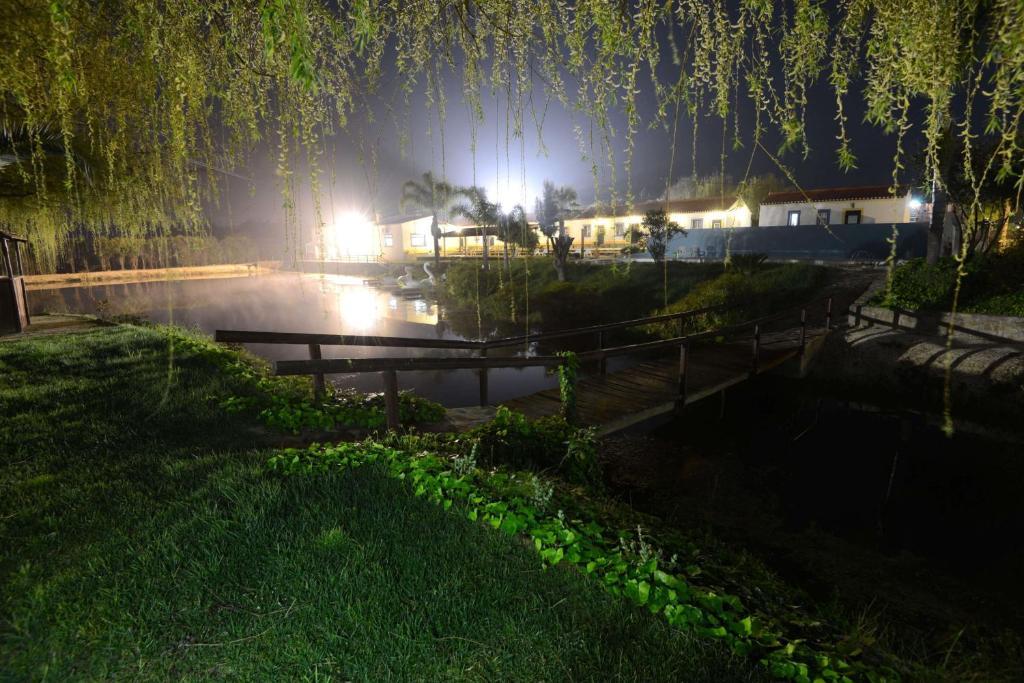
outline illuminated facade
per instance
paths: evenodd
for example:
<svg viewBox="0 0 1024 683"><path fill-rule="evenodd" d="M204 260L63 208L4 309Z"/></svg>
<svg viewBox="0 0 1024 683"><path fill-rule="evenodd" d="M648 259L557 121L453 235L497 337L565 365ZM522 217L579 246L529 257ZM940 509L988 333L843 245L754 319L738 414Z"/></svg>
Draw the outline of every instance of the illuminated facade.
<svg viewBox="0 0 1024 683"><path fill-rule="evenodd" d="M743 201L732 197L717 197L663 201L644 202L631 207L622 207L612 212L593 209L586 210L574 218L565 221L566 234L574 239L572 247L574 251L582 250L587 254L616 254L630 243L631 229L640 229L645 212L653 210L664 210L669 218L685 230L750 227L751 223L751 212Z"/></svg>
<svg viewBox="0 0 1024 683"><path fill-rule="evenodd" d="M894 196L887 185L812 189L769 193L759 207L759 226L787 226L874 223L908 223L926 220L924 204L912 197L909 188L900 186Z"/></svg>

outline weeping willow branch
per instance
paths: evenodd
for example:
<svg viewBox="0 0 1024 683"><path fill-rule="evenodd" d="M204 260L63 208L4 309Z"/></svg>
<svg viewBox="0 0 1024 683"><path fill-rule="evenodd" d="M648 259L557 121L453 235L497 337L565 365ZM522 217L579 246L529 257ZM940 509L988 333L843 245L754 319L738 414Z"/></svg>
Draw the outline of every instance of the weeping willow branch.
<svg viewBox="0 0 1024 683"><path fill-rule="evenodd" d="M15 224L31 237L42 262L57 258L76 230L145 234L205 230L203 206L217 200L220 174L199 171L207 166L235 174L268 145L276 161L289 240L294 245L299 224L294 189L311 187L314 225L323 221L318 192L330 139L357 115L373 120L373 94L385 83L398 86L406 97L425 86L443 132L448 71L462 75L462 96L475 122L483 119L482 85L507 92L506 126L520 136L527 106L539 133L543 125L534 108L534 82L552 99L588 118L602 149L588 153L596 183L603 163L615 204L619 133L627 199L632 196L633 138L644 122L636 100L644 73L657 100L649 124L665 123L674 104L683 103L695 129L700 115L733 116L734 146L739 140L740 95L753 105L755 145L771 127L787 149L808 156L807 113L815 83L824 79L832 87L837 163L846 170L856 165L845 112L851 97L862 97L869 121L903 139L915 133L924 139L926 176L940 168L942 135L967 120L961 103L966 90L977 89L987 133L1003 140L994 172L1024 188L1019 172L1024 111L1024 7L1016 0L844 0L832 9L817 0L726 3L715 0L592 0L571 4L555 0L440 0L436 2L285 0L21 0L0 7L0 150L0 187L19 183L14 197L0 197L0 224ZM905 116L909 101L925 102L923 122ZM660 64L665 41L672 49L672 65ZM303 177L296 176L295 159L302 159Z"/></svg>

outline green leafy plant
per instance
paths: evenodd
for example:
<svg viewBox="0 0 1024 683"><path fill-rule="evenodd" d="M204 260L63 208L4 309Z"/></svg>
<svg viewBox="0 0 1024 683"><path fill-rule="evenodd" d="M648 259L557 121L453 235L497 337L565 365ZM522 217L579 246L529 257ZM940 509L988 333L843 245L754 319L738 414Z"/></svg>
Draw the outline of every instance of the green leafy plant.
<svg viewBox="0 0 1024 683"><path fill-rule="evenodd" d="M752 274L761 268L767 260L767 254L761 253L750 253L742 254L730 253L726 263L726 268L727 272L735 272L743 274Z"/></svg>
<svg viewBox="0 0 1024 683"><path fill-rule="evenodd" d="M538 496L537 475L477 469L455 471L452 459L435 452L405 449L374 442L366 442L283 450L268 460L268 469L287 475L305 475L370 466L382 467L391 476L407 483L412 493L508 535L521 535L530 539L544 568L570 564L594 578L606 591L662 616L671 624L726 643L738 655L758 657L773 677L808 683L812 680L851 682L855 677L875 681L897 680L896 672L884 666L871 666L852 657L817 649L799 638L787 638L767 615L751 612L739 597L699 587L690 580L701 572L698 567L679 567L676 558L667 558L641 531L616 531L595 519L569 517L560 510L549 509L550 496L544 491Z"/></svg>
<svg viewBox="0 0 1024 683"><path fill-rule="evenodd" d="M556 354L563 358L563 362L558 366L559 384L561 403L561 413L567 422L571 423L575 422L577 415L577 394L576 387L579 369L579 363L577 355L570 351L564 351Z"/></svg>

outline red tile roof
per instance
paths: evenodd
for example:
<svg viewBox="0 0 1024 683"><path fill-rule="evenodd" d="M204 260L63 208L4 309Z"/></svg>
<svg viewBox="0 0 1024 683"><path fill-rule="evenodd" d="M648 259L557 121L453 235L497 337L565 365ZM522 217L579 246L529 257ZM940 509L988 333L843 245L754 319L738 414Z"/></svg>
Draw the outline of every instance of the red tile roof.
<svg viewBox="0 0 1024 683"><path fill-rule="evenodd" d="M669 213L698 213L719 210L727 210L738 200L734 197L724 197L695 198L672 200L667 202L662 200L652 200L639 203L632 207L620 206L612 208L594 206L588 207L578 214L576 218L584 218L629 215L642 214L648 211L662 209Z"/></svg>
<svg viewBox="0 0 1024 683"><path fill-rule="evenodd" d="M891 185L872 185L864 186L811 189L800 191L786 191L769 193L760 204L802 203L821 201L860 200L894 197L890 191ZM897 186L896 196L900 197L905 195L908 190L908 186Z"/></svg>

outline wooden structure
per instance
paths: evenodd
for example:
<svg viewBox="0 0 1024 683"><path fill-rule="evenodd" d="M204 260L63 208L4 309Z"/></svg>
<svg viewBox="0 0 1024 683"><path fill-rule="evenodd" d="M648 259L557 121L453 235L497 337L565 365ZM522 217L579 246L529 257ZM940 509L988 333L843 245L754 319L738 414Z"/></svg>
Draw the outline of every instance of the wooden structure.
<svg viewBox="0 0 1024 683"><path fill-rule="evenodd" d="M719 306L574 329L484 341L476 341L220 330L214 335L217 342L309 345L311 359L275 362L276 375L313 375L316 391L323 392L325 374L382 372L389 428L399 428L397 373L409 371L475 369L479 372L480 405L488 405L488 369L506 367L559 366L565 359L559 355L495 357L487 355L491 349L530 345L535 342L591 335L597 348L576 354L581 362L595 368L594 373L579 380L577 387L578 422L595 427L604 435L679 409L803 355L809 341L822 338L831 327L831 296L742 323L684 335L686 320L725 309ZM321 358L322 345L377 346L475 351L475 356L395 358ZM606 345L608 333L630 327L677 322L677 337L619 346ZM554 414L561 409L557 388L504 402L506 406L532 417ZM614 373L607 372L607 360L618 357L645 357L672 354L672 358L646 360ZM823 326L811 327L808 311L821 312Z"/></svg>
<svg viewBox="0 0 1024 683"><path fill-rule="evenodd" d="M0 231L0 334L20 333L29 325L30 319L26 289L24 281L24 272L20 248L20 244L28 244L26 239Z"/></svg>

